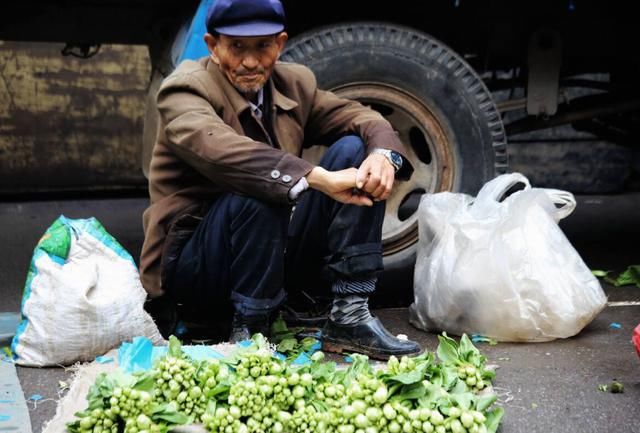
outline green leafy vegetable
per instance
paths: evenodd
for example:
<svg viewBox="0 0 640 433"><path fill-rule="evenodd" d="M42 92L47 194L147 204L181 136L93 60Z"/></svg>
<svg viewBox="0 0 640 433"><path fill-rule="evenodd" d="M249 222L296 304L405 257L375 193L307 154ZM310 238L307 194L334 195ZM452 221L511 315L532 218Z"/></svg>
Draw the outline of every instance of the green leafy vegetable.
<svg viewBox="0 0 640 433"><path fill-rule="evenodd" d="M478 393L480 382L494 377L496 373L483 371L485 359L468 337L462 336L459 342L443 334L437 352L441 362L437 363L434 353L427 352L415 357L391 357L385 366L374 369L365 355L351 354L352 362L345 368L339 368L335 362L325 362L321 353L312 355L310 363L301 365L276 357L263 335L255 334L248 347L239 348L223 359L192 360L183 351L178 339L172 338L166 355L156 360L151 371L130 375L119 371L98 376L87 396L87 409L76 414L76 419L66 427L72 433L167 433L176 426L198 422L212 433L416 433L496 432L504 412L502 408L493 406L497 399L495 394ZM278 343L280 349L291 348L294 339L283 325L277 325L283 337ZM299 350L309 350L315 343L314 339L295 340Z"/></svg>

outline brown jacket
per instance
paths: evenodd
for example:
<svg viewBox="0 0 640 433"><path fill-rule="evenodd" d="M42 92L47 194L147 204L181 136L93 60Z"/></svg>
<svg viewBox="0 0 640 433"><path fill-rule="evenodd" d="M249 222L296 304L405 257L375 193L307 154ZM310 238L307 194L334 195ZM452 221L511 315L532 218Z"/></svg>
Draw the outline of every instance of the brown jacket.
<svg viewBox="0 0 640 433"><path fill-rule="evenodd" d="M162 295L161 278L161 261L167 233L178 217L186 214L203 215L215 195L228 191L275 202L288 203L288 190L315 166L299 158L303 148L316 144L329 145L348 132L360 135L370 148L379 147L402 151L402 145L389 123L377 113L356 102L342 99L329 92L318 90L313 73L304 66L278 62L268 83L271 94L271 125L267 125L275 142L271 144L264 125L252 114L249 104L220 71L217 65L207 57L195 61L185 61L163 82L157 97L160 120L157 140L153 150L149 174L150 206L143 215L145 237L140 260L141 277L143 285L152 298Z"/></svg>

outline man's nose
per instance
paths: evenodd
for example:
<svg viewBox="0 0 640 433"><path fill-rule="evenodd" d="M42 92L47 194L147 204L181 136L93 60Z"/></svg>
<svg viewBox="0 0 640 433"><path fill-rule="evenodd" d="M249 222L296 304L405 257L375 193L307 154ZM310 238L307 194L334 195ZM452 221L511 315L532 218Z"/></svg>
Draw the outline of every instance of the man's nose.
<svg viewBox="0 0 640 433"><path fill-rule="evenodd" d="M253 54L247 54L249 55L245 55L242 62L243 66L249 69L253 69L257 67L259 64L259 60L257 56Z"/></svg>

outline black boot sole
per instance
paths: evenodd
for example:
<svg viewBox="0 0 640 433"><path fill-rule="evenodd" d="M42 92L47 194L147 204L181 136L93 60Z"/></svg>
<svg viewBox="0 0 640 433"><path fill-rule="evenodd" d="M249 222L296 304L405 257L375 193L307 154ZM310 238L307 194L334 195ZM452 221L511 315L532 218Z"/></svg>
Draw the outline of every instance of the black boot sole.
<svg viewBox="0 0 640 433"><path fill-rule="evenodd" d="M403 356L411 356L420 354L423 351L419 350L413 352L405 353L381 353L378 349L370 347L362 346L347 342L339 341L327 341L325 338L322 342L321 351L339 354L348 353L360 353L366 355L371 359L386 361L392 356L400 357Z"/></svg>

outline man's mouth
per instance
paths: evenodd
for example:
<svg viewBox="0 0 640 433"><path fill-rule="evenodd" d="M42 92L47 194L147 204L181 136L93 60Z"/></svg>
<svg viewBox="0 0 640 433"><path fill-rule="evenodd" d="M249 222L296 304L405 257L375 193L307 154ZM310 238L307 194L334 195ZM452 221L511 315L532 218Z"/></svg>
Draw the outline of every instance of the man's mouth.
<svg viewBox="0 0 640 433"><path fill-rule="evenodd" d="M258 79L261 75L256 73L257 74L245 74L239 75L239 78L242 79L250 80L254 80Z"/></svg>

